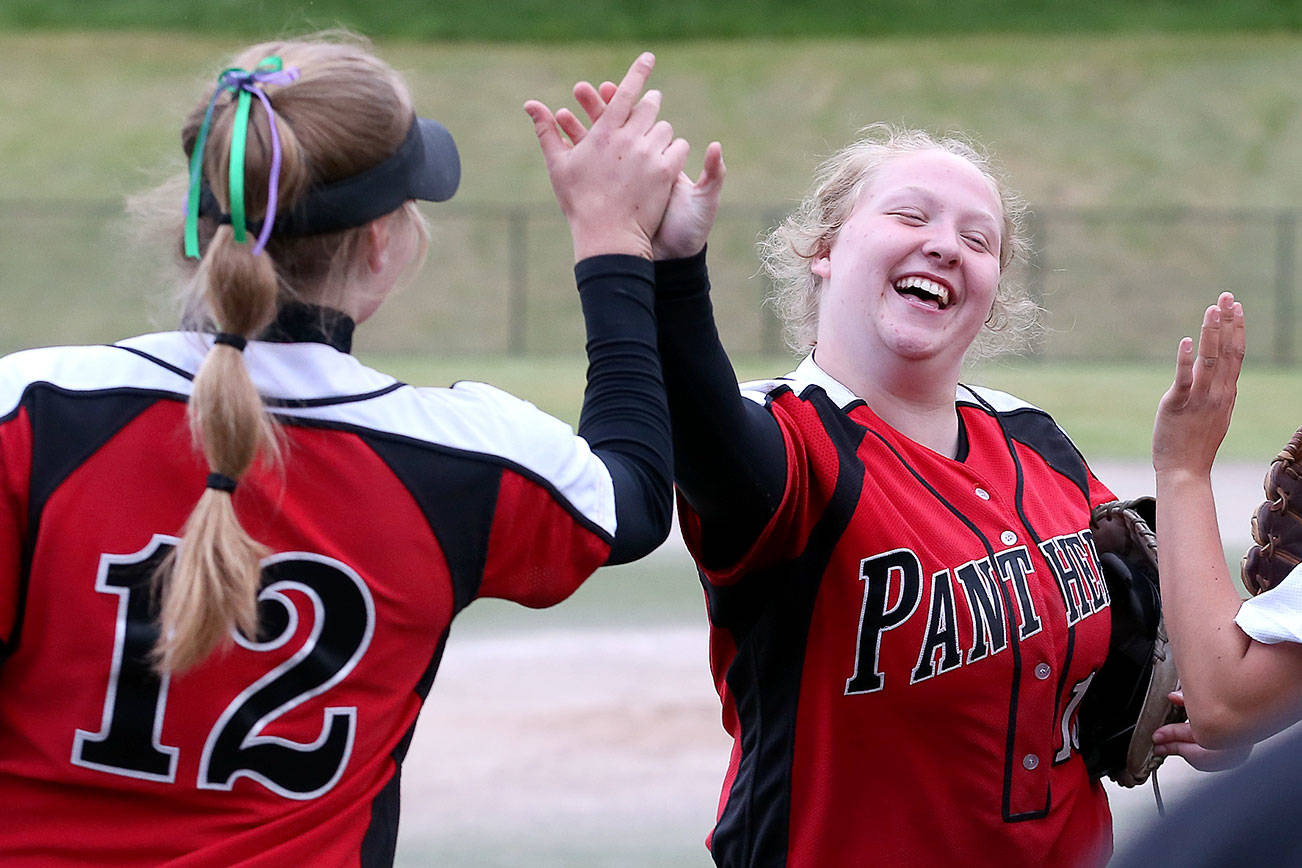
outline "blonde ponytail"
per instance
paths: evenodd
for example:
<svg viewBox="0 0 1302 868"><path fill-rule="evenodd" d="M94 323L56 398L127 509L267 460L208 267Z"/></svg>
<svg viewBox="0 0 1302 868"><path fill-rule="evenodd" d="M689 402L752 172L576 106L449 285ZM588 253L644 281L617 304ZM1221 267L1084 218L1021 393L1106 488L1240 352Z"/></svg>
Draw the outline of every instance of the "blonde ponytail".
<svg viewBox="0 0 1302 868"><path fill-rule="evenodd" d="M220 333L196 374L187 410L192 438L205 457L210 473L209 483L184 525L180 544L154 577L161 633L154 650L155 667L164 672L188 669L230 642L232 628L255 638L261 559L271 552L241 525L234 504L236 485L257 461L274 466L280 459L279 431L253 383L239 343L260 333L275 320L280 303L289 298L330 305L339 299L328 293L345 292L366 227L300 237L271 234L263 251L254 253L254 243L238 243L230 226L203 217L195 232L202 257L185 304L187 324ZM273 152L270 123L274 123L281 156L278 213L284 213L312 187L357 175L393 154L405 138L413 117L411 97L400 77L355 39L337 35L326 39L267 43L248 48L230 66L250 71L274 54L296 73L291 79L259 83L274 107L274 114L255 108L247 117L243 183L246 225L265 220ZM202 142L202 175L224 214L230 214L228 173L235 112L230 98L211 101L208 93L189 115L181 136L188 154ZM421 225L415 208L403 208L403 219Z"/></svg>
<svg viewBox="0 0 1302 868"><path fill-rule="evenodd" d="M160 606L160 638L155 650L156 663L164 671L177 671L192 667L228 641L233 626L252 638L257 636L257 596L260 584L260 562L270 551L245 531L234 510L234 491L207 486L185 525L175 556L156 577ZM261 455L273 463L279 454L276 430L245 365L242 347L215 341L196 374L187 410L193 440L202 450L211 473L230 480L232 489ZM236 243L229 227L222 227L215 235L201 266L208 289L208 302L221 334L243 338L260 331L275 318L277 291L276 273L268 256L253 255L248 245Z"/></svg>

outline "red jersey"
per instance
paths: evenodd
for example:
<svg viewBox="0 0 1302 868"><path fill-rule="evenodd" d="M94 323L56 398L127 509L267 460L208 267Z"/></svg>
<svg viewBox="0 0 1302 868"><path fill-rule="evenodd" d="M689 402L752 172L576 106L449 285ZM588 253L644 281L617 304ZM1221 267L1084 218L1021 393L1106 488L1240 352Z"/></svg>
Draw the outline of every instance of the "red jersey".
<svg viewBox="0 0 1302 868"><path fill-rule="evenodd" d="M721 866L943 865L958 859L1011 867L1102 863L1111 851L1110 816L1102 785L1090 778L1076 748L1075 707L1108 652L1109 598L1088 528L1091 506L1115 498L1094 477L1075 448L1048 415L1003 393L961 386L956 399L963 444L955 460L901 436L809 359L790 378L751 386L746 397L765 403L784 435L787 474L784 498L758 541L730 568L703 571L711 624L711 661L727 731L736 739L710 850ZM695 553L701 549L701 527L681 497L684 535Z"/></svg>
<svg viewBox="0 0 1302 868"><path fill-rule="evenodd" d="M158 677L147 660L156 636L149 582L203 490L208 467L190 445L184 401L211 338L180 332L144 336L112 346L31 350L0 360L0 802L0 862L6 865L359 865L391 862L396 837L400 765L456 613L477 597L492 596L541 607L563 600L608 556L616 522L611 478L604 464L566 424L482 383L430 390L407 387L323 343L250 342L245 358L254 381L284 426L284 464L248 473L233 501L245 528L274 552L264 562L259 637L237 636L230 648L184 674Z"/></svg>

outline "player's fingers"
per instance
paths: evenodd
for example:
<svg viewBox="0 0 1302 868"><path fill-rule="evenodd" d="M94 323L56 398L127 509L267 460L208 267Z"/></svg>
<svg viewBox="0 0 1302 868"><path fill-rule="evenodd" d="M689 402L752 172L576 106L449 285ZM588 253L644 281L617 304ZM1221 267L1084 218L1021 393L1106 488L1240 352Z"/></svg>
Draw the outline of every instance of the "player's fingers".
<svg viewBox="0 0 1302 868"><path fill-rule="evenodd" d="M681 173L686 163L687 157L690 151L690 145L685 138L675 138L664 151L665 158L669 161L675 175Z"/></svg>
<svg viewBox="0 0 1302 868"><path fill-rule="evenodd" d="M555 113L555 119L557 124L573 144L577 144L586 136L587 131L582 123L570 110L562 108Z"/></svg>
<svg viewBox="0 0 1302 868"><path fill-rule="evenodd" d="M1234 342L1239 352L1239 356L1246 356L1246 319L1242 304L1236 301L1234 307Z"/></svg>
<svg viewBox="0 0 1302 868"><path fill-rule="evenodd" d="M595 123L606 110L606 99L588 82L584 81L576 84L573 91L575 99L588 116L590 123Z"/></svg>
<svg viewBox="0 0 1302 868"><path fill-rule="evenodd" d="M1231 383L1237 380L1246 352L1246 327L1242 305L1230 296L1230 305L1228 310L1223 313L1224 328L1222 334L1222 355L1226 362L1225 376Z"/></svg>
<svg viewBox="0 0 1302 868"><path fill-rule="evenodd" d="M652 130L657 123L657 118L661 107L662 95L659 90L653 89L646 92L634 107L626 122L626 126L631 130L645 134Z"/></svg>
<svg viewBox="0 0 1302 868"><path fill-rule="evenodd" d="M1208 372L1219 363L1221 336L1221 317L1219 304L1206 308L1200 333L1197 352L1199 365L1203 370L1195 372L1195 380L1200 382L1206 379L1201 374Z"/></svg>
<svg viewBox="0 0 1302 868"><path fill-rule="evenodd" d="M612 99L617 89L617 85L609 81L603 81L598 90L599 94L604 102L607 103Z"/></svg>
<svg viewBox="0 0 1302 868"><path fill-rule="evenodd" d="M1196 743L1192 731L1191 725L1187 722L1168 724L1158 728L1153 734L1152 738L1155 745L1171 745L1177 743Z"/></svg>
<svg viewBox="0 0 1302 868"><path fill-rule="evenodd" d="M655 56L650 52L643 52L631 65L610 99L603 117L616 126L625 124L636 104L655 63Z"/></svg>
<svg viewBox="0 0 1302 868"><path fill-rule="evenodd" d="M710 143L707 147L701 172L694 184L698 192L708 194L715 192L722 185L726 171L726 167L723 160L721 144L716 141Z"/></svg>
<svg viewBox="0 0 1302 868"><path fill-rule="evenodd" d="M669 122L662 120L655 123L646 134L647 144L652 153L664 152L674 140L674 134L672 126Z"/></svg>
<svg viewBox="0 0 1302 868"><path fill-rule="evenodd" d="M1233 395L1243 359L1243 347L1237 344L1236 303L1232 293L1224 292L1219 296L1213 311L1215 322L1211 323L1210 343L1214 344L1215 361L1208 365L1208 359L1203 360L1204 371L1196 372L1196 379L1205 384L1206 388L1215 390L1218 396ZM1208 324L1205 317L1204 328L1206 332ZM1241 317L1241 305L1237 315Z"/></svg>
<svg viewBox="0 0 1302 868"><path fill-rule="evenodd" d="M1177 360L1175 376L1171 389L1167 392L1167 399L1175 402L1177 406L1182 405L1193 383L1195 361L1194 344L1191 337L1183 337L1180 342L1177 352Z"/></svg>
<svg viewBox="0 0 1302 868"><path fill-rule="evenodd" d="M548 107L535 100L528 100L524 105L524 109L533 122L536 135L545 160L550 165L555 158L566 151L568 147L562 138L554 116Z"/></svg>

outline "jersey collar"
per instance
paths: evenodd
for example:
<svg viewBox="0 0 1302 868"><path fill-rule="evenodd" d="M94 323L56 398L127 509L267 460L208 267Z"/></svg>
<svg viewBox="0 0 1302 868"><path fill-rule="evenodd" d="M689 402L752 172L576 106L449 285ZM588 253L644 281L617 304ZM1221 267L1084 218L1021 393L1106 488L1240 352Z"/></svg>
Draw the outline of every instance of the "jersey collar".
<svg viewBox="0 0 1302 868"><path fill-rule="evenodd" d="M274 321L255 338L258 340L277 343L309 342L326 344L343 353L350 353L355 323L349 316L334 308L293 301L282 304Z"/></svg>
<svg viewBox="0 0 1302 868"><path fill-rule="evenodd" d="M820 367L814 359L812 351L786 378L802 383L807 383L821 387L831 400L842 409L852 403L862 399Z"/></svg>

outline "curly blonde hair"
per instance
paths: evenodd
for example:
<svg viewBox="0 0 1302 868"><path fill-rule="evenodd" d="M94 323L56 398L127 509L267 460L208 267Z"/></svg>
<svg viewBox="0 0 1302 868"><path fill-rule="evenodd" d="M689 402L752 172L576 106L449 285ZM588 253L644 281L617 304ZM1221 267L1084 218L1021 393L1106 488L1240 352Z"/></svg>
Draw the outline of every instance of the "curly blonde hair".
<svg viewBox="0 0 1302 868"><path fill-rule="evenodd" d="M936 149L964 158L983 174L1000 201L1002 218L1000 256L1001 278L991 315L968 354L969 358L986 357L1019 349L1039 331L1042 310L1023 288L1004 278L1012 264L1027 260L1030 250L1025 228L1027 209L1023 200L1011 190L988 154L972 141L953 134L937 138L925 131L878 123L860 129L858 138L825 160L816 171L812 188L798 207L759 243L762 266L774 285L767 300L783 323L787 345L800 355L808 351L816 341L822 278L810 271L812 261L826 254L853 211L862 191L881 166L898 156Z"/></svg>

